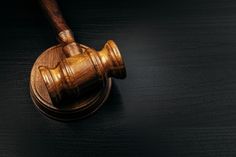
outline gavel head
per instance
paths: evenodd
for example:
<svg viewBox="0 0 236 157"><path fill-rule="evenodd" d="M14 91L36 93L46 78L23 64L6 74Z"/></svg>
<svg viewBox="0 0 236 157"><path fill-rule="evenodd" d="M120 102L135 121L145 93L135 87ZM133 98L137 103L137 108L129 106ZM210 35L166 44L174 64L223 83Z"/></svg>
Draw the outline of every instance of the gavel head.
<svg viewBox="0 0 236 157"><path fill-rule="evenodd" d="M39 69L40 72L52 101L56 105L60 105L60 102L64 99L73 97L81 95L85 91L93 91L96 86L102 88L102 85L106 78L111 77L122 79L126 77L126 72L124 62L120 53L115 43L111 40L107 42L102 50L97 52L93 49L89 48L82 54L79 54L65 59L60 62L55 68L49 69L48 67L40 66Z"/></svg>

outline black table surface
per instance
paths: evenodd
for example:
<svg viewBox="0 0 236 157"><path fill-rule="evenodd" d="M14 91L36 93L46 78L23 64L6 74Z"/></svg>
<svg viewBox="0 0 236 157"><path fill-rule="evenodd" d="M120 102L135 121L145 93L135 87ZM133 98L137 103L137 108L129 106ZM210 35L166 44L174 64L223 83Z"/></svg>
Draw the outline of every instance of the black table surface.
<svg viewBox="0 0 236 157"><path fill-rule="evenodd" d="M59 1L62 10L75 35L78 42L100 49L108 39L115 39L125 59L128 77L124 80L115 80L110 97L101 109L94 115L83 120L67 123L59 122L48 118L43 115L34 107L29 94L29 78L32 65L36 59L46 48L57 44L55 33L42 12L37 1L27 0L19 1L15 0L1 4L0 49L1 53L0 62L0 157L7 157L15 156L30 157L53 156L57 157L82 156L148 156L169 157L186 156L207 157L236 156L236 0L184 0L180 1L172 0L151 2L147 1L138 2L134 1Z"/></svg>

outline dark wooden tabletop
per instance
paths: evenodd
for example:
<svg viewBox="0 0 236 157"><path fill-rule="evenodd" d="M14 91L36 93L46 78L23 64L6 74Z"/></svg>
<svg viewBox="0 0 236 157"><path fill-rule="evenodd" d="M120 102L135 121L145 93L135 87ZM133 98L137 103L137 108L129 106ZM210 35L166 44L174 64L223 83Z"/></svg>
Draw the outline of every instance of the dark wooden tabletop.
<svg viewBox="0 0 236 157"><path fill-rule="evenodd" d="M125 59L128 76L126 80L115 80L110 97L101 109L94 115L86 119L69 123L64 123L49 119L40 113L34 106L29 95L29 79L31 67L38 55L47 48L56 44L55 34L36 1L26 0L20 1L14 0L1 5L0 48L1 53L0 62L0 157L37 157L48 156L52 157L99 156L122 156L195 157L209 157L236 156L236 0L185 0L179 1L171 0L151 2L147 1L138 2L132 1L79 1L75 0L67 1L59 1L63 13L75 34L78 42L100 49L108 39L115 39Z"/></svg>

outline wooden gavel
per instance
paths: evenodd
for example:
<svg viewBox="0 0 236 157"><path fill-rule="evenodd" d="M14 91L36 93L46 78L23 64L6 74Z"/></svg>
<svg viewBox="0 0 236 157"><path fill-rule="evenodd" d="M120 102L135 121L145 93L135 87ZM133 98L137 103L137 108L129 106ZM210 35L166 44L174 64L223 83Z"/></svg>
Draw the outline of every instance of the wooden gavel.
<svg viewBox="0 0 236 157"><path fill-rule="evenodd" d="M126 77L126 72L124 62L118 48L112 39L107 42L102 50L97 52L96 50L75 42L74 36L63 18L58 6L55 0L41 0L41 3L52 24L57 31L60 44L52 47L43 52L36 61L32 69L31 74L30 82L31 96L36 106L44 113L50 117L60 120L70 120L78 118L82 118L87 116L94 112L104 103L108 96L111 88L111 77L122 79Z"/></svg>

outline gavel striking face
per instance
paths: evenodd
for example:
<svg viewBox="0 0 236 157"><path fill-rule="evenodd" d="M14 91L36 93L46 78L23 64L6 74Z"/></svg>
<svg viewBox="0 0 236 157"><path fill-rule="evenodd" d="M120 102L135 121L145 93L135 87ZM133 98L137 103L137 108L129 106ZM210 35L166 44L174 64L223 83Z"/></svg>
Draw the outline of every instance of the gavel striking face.
<svg viewBox="0 0 236 157"><path fill-rule="evenodd" d="M123 60L118 48L114 42L115 41L110 40L106 43L103 49L98 52L92 48L76 43L72 34L65 22L58 8L58 6L55 0L41 0L42 5L56 29L61 43L43 52L36 61L32 69L30 83L32 99L37 107L45 114L52 118L60 120L71 120L88 116L94 112L104 103L108 96L111 88L111 77L122 79L126 78L126 72Z"/></svg>

